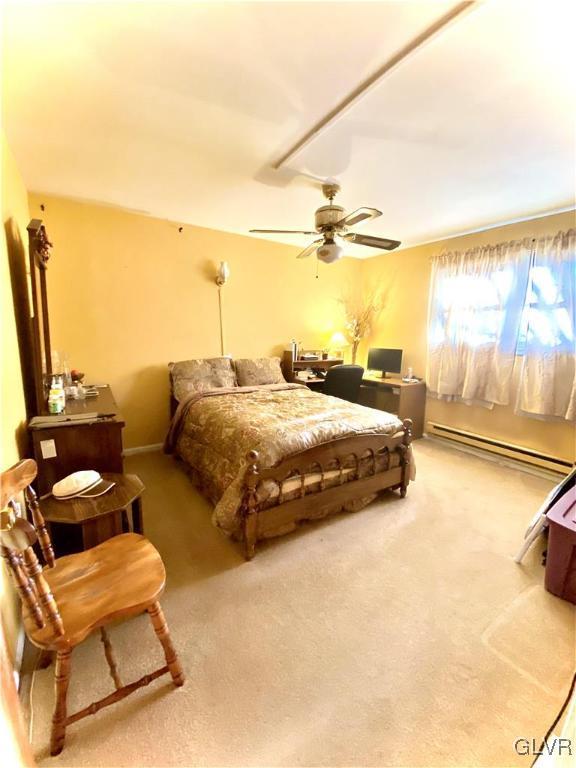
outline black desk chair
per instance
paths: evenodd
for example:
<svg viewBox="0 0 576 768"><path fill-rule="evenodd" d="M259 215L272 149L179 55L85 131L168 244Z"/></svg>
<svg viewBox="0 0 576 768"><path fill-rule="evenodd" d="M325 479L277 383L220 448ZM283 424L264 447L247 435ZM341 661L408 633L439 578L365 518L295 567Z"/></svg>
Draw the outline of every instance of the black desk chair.
<svg viewBox="0 0 576 768"><path fill-rule="evenodd" d="M364 372L364 367L357 365L345 365L335 365L328 369L324 384L321 391L325 394L340 398L352 402L357 402L358 398L359 390Z"/></svg>

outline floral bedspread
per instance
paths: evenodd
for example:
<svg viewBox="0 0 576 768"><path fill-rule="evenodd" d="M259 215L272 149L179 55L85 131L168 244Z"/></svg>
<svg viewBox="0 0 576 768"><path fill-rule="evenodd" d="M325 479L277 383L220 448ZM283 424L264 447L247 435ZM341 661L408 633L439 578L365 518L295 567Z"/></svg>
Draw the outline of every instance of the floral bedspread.
<svg viewBox="0 0 576 768"><path fill-rule="evenodd" d="M215 505L213 523L229 534L236 533L240 522L239 513L242 498L241 493L249 450L257 450L261 466L271 467L291 454L340 437L375 432L389 435L403 430L402 422L394 415L314 392L304 386L296 384L272 384L256 387L239 387L192 394L181 403L174 417L164 450L178 454L188 465L196 482Z"/></svg>

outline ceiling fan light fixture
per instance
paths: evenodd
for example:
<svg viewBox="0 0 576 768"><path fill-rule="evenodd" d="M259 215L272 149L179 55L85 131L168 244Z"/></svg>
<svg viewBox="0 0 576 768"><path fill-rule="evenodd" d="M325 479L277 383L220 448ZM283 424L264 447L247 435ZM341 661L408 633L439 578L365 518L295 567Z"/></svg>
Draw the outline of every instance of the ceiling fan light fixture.
<svg viewBox="0 0 576 768"><path fill-rule="evenodd" d="M317 248L316 254L318 259L325 263L330 264L340 259L343 254L343 248L334 242L327 242Z"/></svg>
<svg viewBox="0 0 576 768"><path fill-rule="evenodd" d="M340 189L339 185L334 182L328 182L322 186L323 193L330 203L317 209L315 213L315 230L287 230L251 229L250 233L261 234L296 234L319 235L320 237L309 245L297 255L297 259L304 259L316 254L318 260L328 264L338 261L344 254L344 248L339 244L341 240L384 250L392 250L400 246L400 241L368 235L362 235L348 231L350 226L381 216L382 212L376 208L362 207L346 214L344 208L334 204L333 199Z"/></svg>

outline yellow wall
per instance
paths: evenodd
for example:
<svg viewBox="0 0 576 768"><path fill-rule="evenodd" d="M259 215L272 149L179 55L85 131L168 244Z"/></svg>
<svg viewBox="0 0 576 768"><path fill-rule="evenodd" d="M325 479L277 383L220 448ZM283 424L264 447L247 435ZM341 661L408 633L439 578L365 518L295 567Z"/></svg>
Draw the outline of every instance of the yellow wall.
<svg viewBox="0 0 576 768"><path fill-rule="evenodd" d="M163 440L169 423L167 365L170 361L219 355L218 293L214 278L220 260L228 261L232 274L222 293L226 343L225 351L238 358L280 354L293 337L310 347L325 345L334 330L342 330L342 310L337 300L358 275L358 263L348 258L333 266L320 265L320 279L315 279L315 259L296 260L299 248L188 225L179 233L177 224L109 207L32 193L30 197L30 214L43 219L54 247L48 277L52 345L66 355L71 366L86 372L88 382L110 382L126 420L125 447L155 444Z"/></svg>
<svg viewBox="0 0 576 768"><path fill-rule="evenodd" d="M426 365L428 299L432 256L446 249L462 250L481 245L553 233L575 226L574 212L570 212L510 225L379 256L361 263L361 281L364 286L380 286L384 292L386 304L369 341L362 346L358 362L365 363L368 346L397 347L404 349L403 368L413 367L415 375L425 377ZM456 403L447 403L428 398L426 419L535 449L571 461L575 461L575 442L574 425L567 422L545 422L515 415L512 407L495 406L493 410Z"/></svg>
<svg viewBox="0 0 576 768"><path fill-rule="evenodd" d="M29 221L27 193L4 136L2 136L2 218L0 279L1 301L0 311L1 321L1 390L0 394L1 406L0 468L5 469L17 461L24 452L25 428L26 417L11 284L10 263L16 261L25 269L25 257L26 227ZM2 570L2 581L0 594L2 623L5 631L8 651L13 660L18 624L18 603L5 570Z"/></svg>
<svg viewBox="0 0 576 768"><path fill-rule="evenodd" d="M425 376L428 296L432 255L446 248L464 249L478 245L548 233L573 226L573 212L551 216L387 254L361 262L349 258L330 266L320 265L320 278L316 280L314 260L295 260L298 248L187 225L181 234L176 224L109 207L34 193L29 198L31 215L43 218L55 247L49 271L49 295L53 346L66 354L71 365L85 371L90 381L111 383L126 419L125 446L130 447L162 442L168 422L168 388L166 366L172 360L219 355L218 294L212 278L221 259L230 263L231 277L223 292L226 351L237 357L279 354L292 337L311 347L324 346L333 331L343 328L342 309L337 299L352 287L378 285L384 290L386 305L371 339L361 347L359 361L364 363L367 346L398 346L404 350L404 367L412 366L417 375ZM511 407L486 409L428 399L427 419L523 445L569 460L574 460L574 425L540 421L515 416Z"/></svg>

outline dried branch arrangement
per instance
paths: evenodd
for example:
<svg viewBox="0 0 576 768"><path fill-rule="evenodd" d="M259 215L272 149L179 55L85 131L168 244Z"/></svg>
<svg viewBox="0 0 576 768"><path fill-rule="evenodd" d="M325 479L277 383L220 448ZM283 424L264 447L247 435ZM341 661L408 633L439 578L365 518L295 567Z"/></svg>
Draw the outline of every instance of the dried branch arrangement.
<svg viewBox="0 0 576 768"><path fill-rule="evenodd" d="M352 363L356 362L357 353L360 342L370 334L374 323L384 307L384 293L378 289L373 289L359 294L348 293L338 300L343 305L345 314L345 331L351 343L352 349Z"/></svg>

